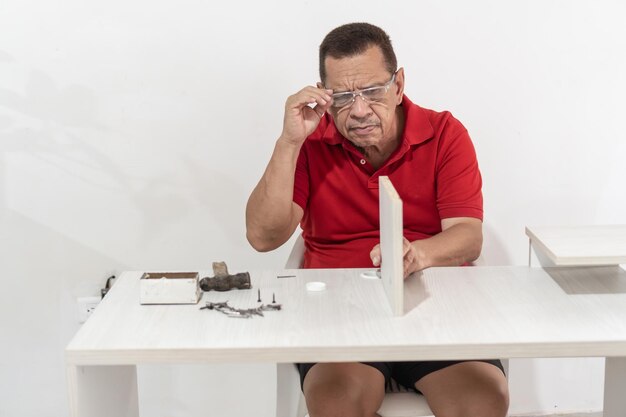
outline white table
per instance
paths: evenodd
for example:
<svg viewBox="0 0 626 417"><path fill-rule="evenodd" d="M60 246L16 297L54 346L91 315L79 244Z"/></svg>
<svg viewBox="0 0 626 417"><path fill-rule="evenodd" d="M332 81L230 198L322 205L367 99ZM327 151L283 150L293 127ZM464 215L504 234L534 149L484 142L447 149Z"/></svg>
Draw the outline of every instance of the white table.
<svg viewBox="0 0 626 417"><path fill-rule="evenodd" d="M66 348L71 415L75 417L138 417L136 364L155 363L259 362L417 360L546 357L606 357L605 400L604 417L623 416L626 409L626 296L626 272L618 267L558 268L498 267L463 267L459 268L434 268L408 278L405 289L405 316L393 317L380 281L360 278L358 270L303 270L251 272L253 289L223 293L207 292L201 302L229 300L236 308L257 306L257 288L261 289L262 301L269 302L273 292L284 310L249 319L229 318L215 311L199 310L199 305L143 306L139 304L139 272L125 272ZM326 292L307 293L304 283L313 280L327 282ZM296 278L276 279L277 272L296 274Z"/></svg>
<svg viewBox="0 0 626 417"><path fill-rule="evenodd" d="M596 225L594 226L562 226L526 227L526 234L529 238L529 243L535 250L542 265L562 266L599 265L607 265L626 264L626 225Z"/></svg>

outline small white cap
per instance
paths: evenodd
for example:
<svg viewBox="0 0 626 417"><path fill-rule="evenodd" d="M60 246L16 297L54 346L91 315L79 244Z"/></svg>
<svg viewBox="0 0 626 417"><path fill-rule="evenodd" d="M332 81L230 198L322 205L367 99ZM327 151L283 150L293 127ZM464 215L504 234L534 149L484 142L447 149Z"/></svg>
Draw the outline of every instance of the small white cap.
<svg viewBox="0 0 626 417"><path fill-rule="evenodd" d="M381 275L380 270L373 270L371 271L365 271L360 274L360 277L366 279L376 279L381 277Z"/></svg>
<svg viewBox="0 0 626 417"><path fill-rule="evenodd" d="M308 282L307 281L306 286L307 291L322 291L326 289L326 283L322 282Z"/></svg>

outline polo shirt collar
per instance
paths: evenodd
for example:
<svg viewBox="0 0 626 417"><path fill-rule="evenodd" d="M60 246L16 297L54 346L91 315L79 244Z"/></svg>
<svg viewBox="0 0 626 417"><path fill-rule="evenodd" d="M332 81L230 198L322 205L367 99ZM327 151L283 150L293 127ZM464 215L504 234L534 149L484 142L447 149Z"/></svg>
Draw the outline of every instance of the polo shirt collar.
<svg viewBox="0 0 626 417"><path fill-rule="evenodd" d="M403 144L410 146L417 145L433 137L434 130L424 110L410 101L406 95L403 95L402 103L402 107L405 117L405 125L403 135ZM322 136L322 140L330 145L336 145L347 141L336 128L333 118L328 113L324 116L327 118L327 124Z"/></svg>
<svg viewBox="0 0 626 417"><path fill-rule="evenodd" d="M323 141L330 145L334 145L341 144L345 139L337 129L334 122L334 118L330 114L326 113L325 117L327 120L326 128L323 133L322 138Z"/></svg>
<svg viewBox="0 0 626 417"><path fill-rule="evenodd" d="M405 94L402 101L402 106L405 117L405 123L403 135L403 142L410 146L417 145L431 139L434 135L434 129L425 110L411 102Z"/></svg>

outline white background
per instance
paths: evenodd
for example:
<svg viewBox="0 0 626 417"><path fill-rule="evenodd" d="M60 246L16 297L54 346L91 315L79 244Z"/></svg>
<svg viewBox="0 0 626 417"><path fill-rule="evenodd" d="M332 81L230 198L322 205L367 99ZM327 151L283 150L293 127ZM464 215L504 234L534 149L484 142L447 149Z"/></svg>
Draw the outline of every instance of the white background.
<svg viewBox="0 0 626 417"><path fill-rule="evenodd" d="M0 0L0 8L0 374L0 417L67 416L63 348L78 328L75 297L97 294L108 274L124 270L209 269L212 261L225 260L232 271L279 267L287 256L286 246L270 254L256 254L245 241L244 208L248 196L262 172L281 129L283 104L288 95L317 80L317 46L330 28L352 21L370 21L388 30L406 75L406 93L416 103L438 110L448 109L466 125L475 143L484 180L485 212L485 244L480 264L525 264L528 256L524 225L554 225L626 223L625 167L626 145L623 121L626 110L626 4L619 1L283 1L107 0ZM159 417L273 415L273 375L268 364L211 366L143 367L140 372L142 416ZM555 412L599 410L602 404L603 362L600 358L576 360L519 360L511 362L511 412Z"/></svg>

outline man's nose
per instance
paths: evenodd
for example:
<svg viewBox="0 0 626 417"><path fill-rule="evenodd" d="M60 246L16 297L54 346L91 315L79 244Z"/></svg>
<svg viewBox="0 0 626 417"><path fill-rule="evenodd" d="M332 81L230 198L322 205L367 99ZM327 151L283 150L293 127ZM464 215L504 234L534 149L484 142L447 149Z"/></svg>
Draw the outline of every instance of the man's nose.
<svg viewBox="0 0 626 417"><path fill-rule="evenodd" d="M370 107L368 102L359 95L358 94L355 98L350 110L351 110L351 115L356 118L361 118L369 115L371 111L371 107Z"/></svg>

